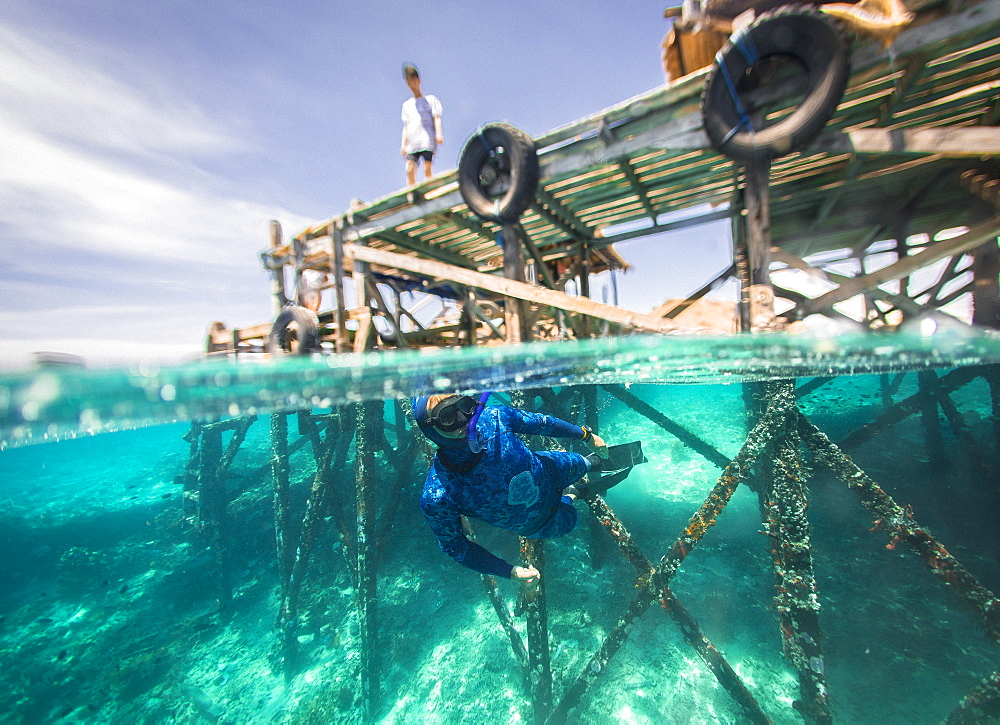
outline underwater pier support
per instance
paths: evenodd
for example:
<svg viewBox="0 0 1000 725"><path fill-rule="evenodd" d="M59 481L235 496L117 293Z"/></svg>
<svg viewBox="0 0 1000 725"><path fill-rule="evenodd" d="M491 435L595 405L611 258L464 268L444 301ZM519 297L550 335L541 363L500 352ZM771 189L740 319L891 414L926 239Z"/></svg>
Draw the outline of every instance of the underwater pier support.
<svg viewBox="0 0 1000 725"><path fill-rule="evenodd" d="M761 499L764 524L770 544L775 582L774 606L778 614L785 656L798 671L801 699L792 705L809 723L831 723L832 717L825 675L825 662L818 616L819 603L812 559L811 528L806 514L809 506L806 479L809 473L802 459L802 442L796 429L792 426L776 443ZM770 385L792 387L792 381L781 381ZM794 391L788 390L785 394L794 397Z"/></svg>
<svg viewBox="0 0 1000 725"><path fill-rule="evenodd" d="M548 624L546 594L546 578L544 574L544 541L520 537L520 547L522 563L526 566L535 566L542 575L535 591L522 593L526 617L528 672L533 719L536 725L541 725L547 721L552 708L553 689L548 631Z"/></svg>
<svg viewBox="0 0 1000 725"><path fill-rule="evenodd" d="M198 424L196 435L200 435L200 444L197 448L197 524L214 555L217 573L217 596L220 614L226 617L232 598L232 586L229 562L227 512L229 496L225 486L225 476L245 438L248 429L256 420L256 416L244 416L216 422ZM232 430L233 434L227 445L223 448L223 433ZM190 491L185 491L185 502L189 499Z"/></svg>
<svg viewBox="0 0 1000 725"><path fill-rule="evenodd" d="M274 413L270 415L271 462L273 481L273 503L275 523L275 534L281 601L277 620L286 682L292 677L296 664L297 642L294 622L288 608L291 586L291 574L294 563L294 550L291 545L290 474L287 413Z"/></svg>
<svg viewBox="0 0 1000 725"><path fill-rule="evenodd" d="M362 704L366 720L374 720L380 705L381 694L377 620L375 522L377 511L375 495L375 445L382 434L383 412L383 401L369 401L356 404L356 476L357 496L356 500L357 518L357 579L356 588L361 660L360 685Z"/></svg>
<svg viewBox="0 0 1000 725"><path fill-rule="evenodd" d="M741 708L748 721L757 725L766 725L771 722L733 668L702 631L694 618L669 588L667 576L663 562L655 568L602 497L595 495L586 499L593 515L618 545L620 552L638 573L636 585L638 593L554 709L549 722L556 724L566 722L569 714L580 702L634 629L636 621L658 598L662 608L679 627L683 636L711 670L719 682Z"/></svg>
<svg viewBox="0 0 1000 725"><path fill-rule="evenodd" d="M885 548L894 549L900 543L905 543L922 558L933 574L969 603L982 617L987 636L995 643L1000 644L1000 598L986 588L931 534L914 520L912 508L898 504L821 431L804 416L800 414L798 424L803 440L816 460L824 464L853 491L857 494L863 506L876 518L872 530L883 530L891 539Z"/></svg>

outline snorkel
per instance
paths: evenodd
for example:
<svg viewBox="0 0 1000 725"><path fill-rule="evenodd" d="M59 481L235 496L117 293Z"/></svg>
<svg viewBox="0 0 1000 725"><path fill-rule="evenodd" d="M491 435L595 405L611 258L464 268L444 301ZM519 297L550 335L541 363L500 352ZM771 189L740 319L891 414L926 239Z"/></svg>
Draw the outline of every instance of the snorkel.
<svg viewBox="0 0 1000 725"><path fill-rule="evenodd" d="M469 421L467 429L467 441L470 451L475 454L481 452L482 448L477 432L477 424L480 416L491 393L489 390L481 394L477 402L476 410Z"/></svg>

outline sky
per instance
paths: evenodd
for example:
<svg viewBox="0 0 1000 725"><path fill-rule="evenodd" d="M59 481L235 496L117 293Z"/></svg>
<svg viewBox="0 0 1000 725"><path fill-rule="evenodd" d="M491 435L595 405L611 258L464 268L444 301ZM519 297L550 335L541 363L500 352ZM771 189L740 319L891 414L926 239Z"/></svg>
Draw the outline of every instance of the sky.
<svg viewBox="0 0 1000 725"><path fill-rule="evenodd" d="M420 68L424 90L442 101L445 143L434 162L438 171L455 168L464 141L484 122L506 120L535 136L664 84L659 46L669 26L661 14L668 3L548 0L533 2L344 2L200 0L0 0L0 367L24 367L36 351L69 352L98 364L130 363L142 359L175 360L202 352L206 329L216 319L233 328L272 320L270 279L258 256L267 245L269 219L280 221L287 237L346 210L351 199L375 200L404 186L400 149L400 105L408 93L400 71L405 62ZM621 305L647 312L668 297L684 297L729 264L727 224L618 246L636 269L619 282ZM674 251L693 248L696 262L668 276L657 260Z"/></svg>

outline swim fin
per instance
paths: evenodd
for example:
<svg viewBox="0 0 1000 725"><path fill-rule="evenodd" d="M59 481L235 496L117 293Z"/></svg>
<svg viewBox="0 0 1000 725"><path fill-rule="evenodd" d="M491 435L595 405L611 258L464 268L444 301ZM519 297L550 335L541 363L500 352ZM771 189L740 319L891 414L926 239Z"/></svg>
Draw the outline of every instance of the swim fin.
<svg viewBox="0 0 1000 725"><path fill-rule="evenodd" d="M601 458L594 454L587 456L591 463L591 470L616 471L629 468L648 461L642 453L641 440L629 443L611 446L607 448L608 458Z"/></svg>
<svg viewBox="0 0 1000 725"><path fill-rule="evenodd" d="M592 484L586 485L580 489L580 493L585 496L595 495L593 494L602 495L611 488L624 480L630 473L632 469L630 467L623 470L601 476L601 478L594 480Z"/></svg>

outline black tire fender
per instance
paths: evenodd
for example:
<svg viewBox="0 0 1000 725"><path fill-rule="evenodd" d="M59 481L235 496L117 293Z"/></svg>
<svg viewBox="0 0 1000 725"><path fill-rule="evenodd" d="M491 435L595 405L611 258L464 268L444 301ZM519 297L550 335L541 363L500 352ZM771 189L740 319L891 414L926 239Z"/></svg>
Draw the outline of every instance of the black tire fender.
<svg viewBox="0 0 1000 725"><path fill-rule="evenodd" d="M304 355L320 350L319 320L316 314L307 308L295 305L290 305L283 308L277 317L268 336L267 345L268 352L273 355L292 354Z"/></svg>
<svg viewBox="0 0 1000 725"><path fill-rule="evenodd" d="M460 157L458 170L459 192L471 211L483 220L504 224L515 222L534 200L539 179L539 164L534 143L530 136L509 124L497 123L484 126L466 142Z"/></svg>
<svg viewBox="0 0 1000 725"><path fill-rule="evenodd" d="M833 115L841 99L849 77L848 46L839 26L828 16L808 6L790 5L761 15L754 23L734 35L718 54L703 91L702 100L703 127L714 148L737 160L758 162L773 159L804 147L819 133ZM752 128L741 96L753 69L770 56L790 56L802 64L806 74L806 85L802 102L788 114L770 125Z"/></svg>

